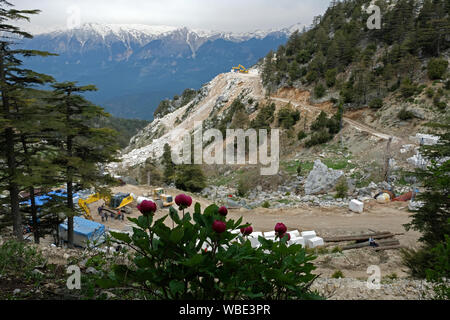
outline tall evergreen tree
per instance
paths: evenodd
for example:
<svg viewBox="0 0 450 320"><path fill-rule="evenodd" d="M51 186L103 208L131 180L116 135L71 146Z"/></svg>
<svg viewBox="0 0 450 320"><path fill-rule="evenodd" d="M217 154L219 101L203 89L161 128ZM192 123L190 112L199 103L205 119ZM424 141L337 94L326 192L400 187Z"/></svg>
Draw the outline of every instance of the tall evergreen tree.
<svg viewBox="0 0 450 320"><path fill-rule="evenodd" d="M41 56L47 56L51 54L45 52L30 50L25 50L18 48L18 43L21 38L32 38L32 35L11 24L11 22L23 20L28 21L30 15L38 14L40 10L20 10L12 9L13 5L4 0L0 0L0 81L1 101L0 122L2 125L0 129L0 135L1 139L0 143L3 147L2 157L4 157L5 168L2 178L5 184L1 186L8 190L9 194L9 199L10 215L13 222L13 230L15 237L19 240L23 240L22 227L22 218L19 206L20 180L21 172L20 168L21 164L18 158L18 145L20 142L20 133L17 129L19 122L23 119L20 105L16 103L16 108L13 108L14 100L17 96L17 92L32 85L39 84L43 84L52 80L51 77L36 73L31 70L22 67L22 61L23 57Z"/></svg>
<svg viewBox="0 0 450 320"><path fill-rule="evenodd" d="M53 84L53 94L49 101L54 107L58 121L57 130L60 137L53 142L59 147L61 152L56 162L65 169L59 173L59 181L66 183L67 195L68 241L69 247L73 247L73 218L76 214L73 201L73 196L76 191L90 187L95 187L101 194L109 191L103 186L112 180L104 171L102 166L115 160L119 147L115 140L116 131L106 128L93 128L89 126L89 120L103 116L110 116L102 108L94 105L81 96L82 93L98 90L93 85L83 86L77 86L75 81Z"/></svg>

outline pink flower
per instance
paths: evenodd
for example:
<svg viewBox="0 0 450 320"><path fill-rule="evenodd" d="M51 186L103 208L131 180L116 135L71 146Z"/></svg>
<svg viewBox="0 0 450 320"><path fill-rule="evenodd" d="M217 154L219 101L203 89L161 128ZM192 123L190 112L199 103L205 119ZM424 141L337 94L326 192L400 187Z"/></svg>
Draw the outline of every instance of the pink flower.
<svg viewBox="0 0 450 320"><path fill-rule="evenodd" d="M221 206L223 207L220 207L218 211L220 215L225 217L227 215L228 211L226 207L225 206Z"/></svg>
<svg viewBox="0 0 450 320"><path fill-rule="evenodd" d="M178 205L180 210L186 209L186 208L191 206L192 202L192 198L190 196L183 194L178 194L175 199L175 203Z"/></svg>
<svg viewBox="0 0 450 320"><path fill-rule="evenodd" d="M253 230L252 226L248 226L250 227L242 228L240 229L241 233L245 236L251 235L250 234L254 231Z"/></svg>
<svg viewBox="0 0 450 320"><path fill-rule="evenodd" d="M213 230L217 233L222 233L226 231L226 225L223 221L217 220L215 220L212 226Z"/></svg>
<svg viewBox="0 0 450 320"><path fill-rule="evenodd" d="M279 236L284 235L286 233L287 229L287 227L282 223L277 223L274 230L275 230L275 231L278 235Z"/></svg>
<svg viewBox="0 0 450 320"><path fill-rule="evenodd" d="M282 238L287 237L287 241L288 241L292 238L291 237L289 233L287 233L283 234L281 237L280 235L280 239L284 239Z"/></svg>
<svg viewBox="0 0 450 320"><path fill-rule="evenodd" d="M145 200L143 201L142 201L140 205L137 206L137 209L144 215L152 214L153 213L157 210L157 206L153 201Z"/></svg>

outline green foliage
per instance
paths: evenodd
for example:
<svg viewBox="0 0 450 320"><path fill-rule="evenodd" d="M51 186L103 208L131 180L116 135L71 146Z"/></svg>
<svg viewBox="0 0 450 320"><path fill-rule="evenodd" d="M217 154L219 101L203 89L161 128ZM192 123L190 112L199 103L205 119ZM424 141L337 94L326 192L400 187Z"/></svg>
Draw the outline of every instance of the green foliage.
<svg viewBox="0 0 450 320"><path fill-rule="evenodd" d="M332 274L331 278L337 279L341 278L345 278L344 275L341 270L337 270Z"/></svg>
<svg viewBox="0 0 450 320"><path fill-rule="evenodd" d="M265 129L269 130L271 125L274 120L274 115L276 107L274 103L272 103L262 107L255 119L251 121L250 126L251 128L258 129Z"/></svg>
<svg viewBox="0 0 450 320"><path fill-rule="evenodd" d="M446 238L445 242L439 244L431 250L432 257L434 257L432 267L426 270L426 279L431 282L435 283L434 290L436 294L436 299L445 300L450 300L450 288L448 280L450 273L450 238L447 234L445 237Z"/></svg>
<svg viewBox="0 0 450 320"><path fill-rule="evenodd" d="M147 126L149 122L145 120L135 119L127 119L112 117L100 117L91 121L90 126L97 128L108 128L113 130L118 133L117 137L117 141L121 148L124 148L128 146L132 137L136 135L139 131Z"/></svg>
<svg viewBox="0 0 450 320"><path fill-rule="evenodd" d="M278 113L278 125L283 128L285 129L289 129L293 127L300 119L300 112L297 110L293 110L289 105L280 109Z"/></svg>
<svg viewBox="0 0 450 320"><path fill-rule="evenodd" d="M445 74L446 74L448 67L448 62L446 59L438 58L431 58L429 62L427 68L428 74L428 78L429 76L430 80L443 79Z"/></svg>
<svg viewBox="0 0 450 320"><path fill-rule="evenodd" d="M410 120L416 117L414 115L411 111L407 110L405 107L401 109L397 115L398 118L403 121Z"/></svg>
<svg viewBox="0 0 450 320"><path fill-rule="evenodd" d="M373 109L381 109L379 108L383 107L383 100L380 98L375 98L371 100L369 104L369 107Z"/></svg>
<svg viewBox="0 0 450 320"><path fill-rule="evenodd" d="M305 146L309 148L313 146L322 144L330 141L334 137L325 129L323 129L319 131L314 133L313 134L310 138L305 144Z"/></svg>
<svg viewBox="0 0 450 320"><path fill-rule="evenodd" d="M238 182L237 187L237 195L240 197L245 197L248 193L251 187L251 186L248 180L243 177L241 177Z"/></svg>
<svg viewBox="0 0 450 320"><path fill-rule="evenodd" d="M433 97L435 93L433 89L434 88L429 87L428 89L427 87L426 94L428 98L432 98Z"/></svg>
<svg viewBox="0 0 450 320"><path fill-rule="evenodd" d="M34 277L32 271L45 263L45 260L40 252L35 247L28 245L23 242L13 241L15 240L8 240L0 246L0 274L4 277L7 275L13 275L16 277L29 279Z"/></svg>
<svg viewBox="0 0 450 320"><path fill-rule="evenodd" d="M198 202L195 206L193 215L185 212L182 218L174 208L170 208L170 216L174 222L174 228L170 229L165 222L166 216L154 222L152 216L146 217L142 216L137 219L129 219L136 224L132 236L112 234L119 242L137 251L129 264L117 264L112 267L112 272L97 283L104 288L133 286L136 291L147 292L147 298L159 299L190 300L204 299L225 300L260 299L266 300L277 299L304 299L321 298L308 289L316 277L311 273L315 268L312 262L315 257L306 253L300 245L286 246L286 239L274 242L260 237L261 247L257 249L252 248L250 241L229 231L248 226L242 224L242 218L237 221L229 220L219 215L217 205L211 205L202 212ZM213 230L212 226L216 219L226 224L226 231L219 234ZM203 250L207 246L210 250Z"/></svg>
<svg viewBox="0 0 450 320"><path fill-rule="evenodd" d="M154 118L161 118L170 113L186 105L192 101L197 95L198 91L191 89L185 89L181 96L175 95L172 100L166 99L161 101L154 113Z"/></svg>
<svg viewBox="0 0 450 320"><path fill-rule="evenodd" d="M174 181L175 177L176 169L176 167L172 160L172 156L171 152L172 152L170 145L166 143L164 146L164 149L162 159L162 164L164 167L164 180L166 183L170 183Z"/></svg>
<svg viewBox="0 0 450 320"><path fill-rule="evenodd" d="M321 98L325 95L326 91L326 88L322 85L324 84L319 83L314 89L314 93L315 97L320 99Z"/></svg>
<svg viewBox="0 0 450 320"><path fill-rule="evenodd" d="M297 137L299 141L300 139L300 141L306 138L307 136L306 131L305 133L302 129L301 132L300 130Z"/></svg>
<svg viewBox="0 0 450 320"><path fill-rule="evenodd" d="M262 205L260 206L263 208L270 208L270 206L271 206L269 201L264 201Z"/></svg>
<svg viewBox="0 0 450 320"><path fill-rule="evenodd" d="M183 190L193 192L198 192L202 190L206 187L206 179L202 170L200 166L194 164L190 165L185 164L177 166L176 171L175 184L177 188Z"/></svg>
<svg viewBox="0 0 450 320"><path fill-rule="evenodd" d="M337 69L335 68L331 69L328 69L325 75L325 78L326 84L329 88L334 87L334 86L336 83Z"/></svg>
<svg viewBox="0 0 450 320"><path fill-rule="evenodd" d="M400 88L401 93L404 98L408 98L417 94L418 89L417 85L412 82L409 78L407 78L402 81Z"/></svg>
<svg viewBox="0 0 450 320"><path fill-rule="evenodd" d="M335 188L337 193L336 192L335 198L346 198L347 196L348 190L348 186L347 182L345 178L343 178L339 180Z"/></svg>

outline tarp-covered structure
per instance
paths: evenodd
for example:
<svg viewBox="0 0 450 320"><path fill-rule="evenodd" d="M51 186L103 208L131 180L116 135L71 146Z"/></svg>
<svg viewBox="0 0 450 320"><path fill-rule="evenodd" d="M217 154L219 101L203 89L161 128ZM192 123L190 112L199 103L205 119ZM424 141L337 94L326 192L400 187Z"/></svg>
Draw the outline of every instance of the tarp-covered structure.
<svg viewBox="0 0 450 320"><path fill-rule="evenodd" d="M104 225L90 220L85 219L81 217L74 217L74 245L81 247L86 247L89 240L91 244L95 242L102 242L106 230ZM67 241L67 218L64 222L59 225L60 238Z"/></svg>

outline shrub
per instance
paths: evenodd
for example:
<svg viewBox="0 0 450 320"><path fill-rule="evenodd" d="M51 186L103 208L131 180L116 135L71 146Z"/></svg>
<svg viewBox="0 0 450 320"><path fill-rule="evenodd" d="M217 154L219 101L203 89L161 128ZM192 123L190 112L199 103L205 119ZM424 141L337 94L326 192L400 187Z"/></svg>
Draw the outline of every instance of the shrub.
<svg viewBox="0 0 450 320"><path fill-rule="evenodd" d="M326 85L331 88L332 87L334 86L336 82L337 70L335 67L334 69L330 69L326 71L325 77L326 81Z"/></svg>
<svg viewBox="0 0 450 320"><path fill-rule="evenodd" d="M316 257L307 253L301 245L286 246L287 237L277 241L272 241L259 237L261 248L253 248L247 238L237 234L232 234L230 230L237 230L250 226L242 223L242 218L237 221L227 219L218 213L219 208L215 205L211 205L201 212L200 204L196 203L193 215L185 213L183 219L172 206L169 210L169 214L174 223L174 228L169 228L165 222L167 216L155 221L151 216L128 219L136 225L131 236L125 233L110 232L116 240L133 250L134 254L128 263L114 264L110 273L106 273L98 284L101 288L133 287L133 290L145 292L147 299L199 300L212 299L218 300L277 299L308 299L320 297L309 290L310 286L317 277L311 273L315 268L312 262Z"/></svg>
<svg viewBox="0 0 450 320"><path fill-rule="evenodd" d="M270 202L266 201L261 205L261 207L266 208L270 208Z"/></svg>
<svg viewBox="0 0 450 320"><path fill-rule="evenodd" d="M306 148L307 146L308 148L313 146L322 144L327 142L331 140L334 137L325 129L322 130L313 134L310 138L305 144Z"/></svg>
<svg viewBox="0 0 450 320"><path fill-rule="evenodd" d="M332 275L331 277L335 279L341 278L345 278L344 275L341 270L336 270Z"/></svg>
<svg viewBox="0 0 450 320"><path fill-rule="evenodd" d="M428 73L430 80L442 79L446 72L448 67L448 61L444 59L438 58L432 58L429 62L427 67Z"/></svg>
<svg viewBox="0 0 450 320"><path fill-rule="evenodd" d="M307 136L307 134L303 131L299 131L298 136L298 140L300 140L300 141L306 138Z"/></svg>
<svg viewBox="0 0 450 320"><path fill-rule="evenodd" d="M399 119L404 121L409 120L414 118L414 114L410 111L409 111L405 108L403 108L398 114L397 116Z"/></svg>
<svg viewBox="0 0 450 320"><path fill-rule="evenodd" d="M317 85L314 90L314 94L316 98L321 98L325 95L326 91L326 89L323 85L323 83L322 85L321 83Z"/></svg>
<svg viewBox="0 0 450 320"><path fill-rule="evenodd" d="M338 183L335 188L337 193L336 192L335 198L345 198L347 197L348 189L348 185L346 179L344 178L345 179L340 179Z"/></svg>
<svg viewBox="0 0 450 320"><path fill-rule="evenodd" d="M321 112L314 122L312 123L311 128L312 131L318 131L326 127L328 122L327 114L323 111L321 111Z"/></svg>
<svg viewBox="0 0 450 320"><path fill-rule="evenodd" d="M404 98L408 98L416 94L418 89L416 84L412 83L412 82L408 77L407 79L403 80L401 84L400 89L401 93Z"/></svg>
<svg viewBox="0 0 450 320"><path fill-rule="evenodd" d="M202 190L206 187L206 179L200 166L196 165L181 165L177 167L176 171L175 184L177 188L186 191L194 192L198 192Z"/></svg>
<svg viewBox="0 0 450 320"><path fill-rule="evenodd" d="M240 197L245 197L249 191L251 187L248 182L248 180L244 178L240 178L242 179L239 179L237 187L237 195Z"/></svg>
<svg viewBox="0 0 450 320"><path fill-rule="evenodd" d="M297 167L296 172L297 170L297 176L301 176L302 170L302 164L300 163Z"/></svg>
<svg viewBox="0 0 450 320"><path fill-rule="evenodd" d="M428 89L427 87L426 94L428 98L432 98L434 95L434 91L430 86Z"/></svg>
<svg viewBox="0 0 450 320"><path fill-rule="evenodd" d="M371 100L369 104L369 107L373 109L380 109L383 105L383 100L380 98L375 98Z"/></svg>
<svg viewBox="0 0 450 320"><path fill-rule="evenodd" d="M18 241L10 240L0 246L0 274L5 275L7 274L28 279L33 277L32 271L38 266L44 264L45 260L40 252L34 247Z"/></svg>
<svg viewBox="0 0 450 320"><path fill-rule="evenodd" d="M300 113L298 110L294 110L288 106L284 106L286 107L281 108L278 113L278 125L285 129L289 129L297 123L300 119Z"/></svg>

